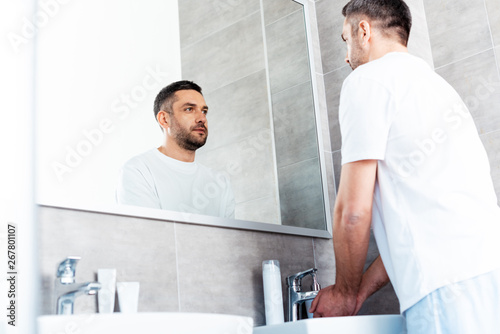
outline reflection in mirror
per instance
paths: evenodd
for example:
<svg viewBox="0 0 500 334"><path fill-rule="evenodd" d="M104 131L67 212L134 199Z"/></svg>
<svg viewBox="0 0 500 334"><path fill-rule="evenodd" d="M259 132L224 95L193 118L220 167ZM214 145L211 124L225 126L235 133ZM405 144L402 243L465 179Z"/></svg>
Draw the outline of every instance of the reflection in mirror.
<svg viewBox="0 0 500 334"><path fill-rule="evenodd" d="M206 167L196 161L196 151L205 144L208 138L209 131L207 119L208 107L202 93L201 87L192 81L182 80L170 84L161 90L155 99L154 106L154 113L157 121L162 130L163 139L160 147L151 149L132 158L125 163L121 170L115 198L119 204L145 207L228 218L234 218L235 201L229 176Z"/></svg>
<svg viewBox="0 0 500 334"><path fill-rule="evenodd" d="M38 170L39 175L38 200L41 204L89 209L113 204L119 169L127 159L161 144L161 134L152 112L153 100L159 90L171 82L182 79L193 80L201 86L210 111L208 118L210 135L206 145L197 151L196 161L230 176L236 200L235 219L326 230L326 220L312 87L303 6L291 0L171 1L152 0L140 4L131 0L99 2L90 0L82 3L72 2L48 30L41 32L37 54L38 130L39 137Z"/></svg>
<svg viewBox="0 0 500 334"><path fill-rule="evenodd" d="M304 17L303 6L293 1L285 0L265 0L261 1L239 1L238 6L214 7L209 12L196 1L183 1L179 2L182 76L195 80L204 87L206 99L212 110L209 119L211 139L199 153L198 159L218 170L232 170L231 180L235 186L236 208L236 218L278 224L325 229L325 223L316 129ZM203 21L205 17L216 18L209 27L191 23Z"/></svg>

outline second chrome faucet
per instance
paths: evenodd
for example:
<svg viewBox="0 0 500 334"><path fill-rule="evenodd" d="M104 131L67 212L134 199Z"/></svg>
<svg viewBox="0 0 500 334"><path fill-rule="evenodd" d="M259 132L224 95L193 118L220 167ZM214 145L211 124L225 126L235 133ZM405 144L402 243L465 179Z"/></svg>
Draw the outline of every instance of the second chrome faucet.
<svg viewBox="0 0 500 334"><path fill-rule="evenodd" d="M76 297L83 295L95 295L102 285L98 282L76 283L75 280L76 265L80 259L80 257L68 257L58 265L57 276L55 284L55 292L57 299L56 314L73 314L74 308L74 304Z"/></svg>

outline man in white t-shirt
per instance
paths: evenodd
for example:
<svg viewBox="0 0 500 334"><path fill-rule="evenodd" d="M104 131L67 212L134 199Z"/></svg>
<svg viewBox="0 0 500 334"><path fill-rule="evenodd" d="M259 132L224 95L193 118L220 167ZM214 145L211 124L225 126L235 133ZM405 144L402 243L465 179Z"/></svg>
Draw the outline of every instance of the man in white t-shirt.
<svg viewBox="0 0 500 334"><path fill-rule="evenodd" d="M342 9L345 19L342 36L347 45L346 60L354 70L344 82L341 93L339 116L342 139L342 172L334 213L333 239L336 263L336 284L321 290L311 307L316 317L355 315L367 298L390 280L400 301L401 311L407 319L408 333L492 333L500 331L500 211L490 174L488 159L469 111L453 88L422 60L407 53L407 43L411 25L411 14L403 0L352 0ZM363 274L372 224L380 255Z"/></svg>
<svg viewBox="0 0 500 334"><path fill-rule="evenodd" d="M230 218L234 218L235 202L229 179L226 175L214 171L194 161L196 150L205 144L208 134L207 116L208 108L203 96L201 88L192 81L177 81L162 89L157 96L154 103L154 111L155 117L164 134L163 144L159 147L134 157L125 163L121 171L116 196L118 204L133 205L175 211Z"/></svg>

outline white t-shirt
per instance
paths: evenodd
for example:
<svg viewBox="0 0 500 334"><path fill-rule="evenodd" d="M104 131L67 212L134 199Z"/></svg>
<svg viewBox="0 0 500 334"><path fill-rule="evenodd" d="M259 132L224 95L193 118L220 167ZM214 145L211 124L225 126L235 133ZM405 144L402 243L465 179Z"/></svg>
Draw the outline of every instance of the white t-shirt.
<svg viewBox="0 0 500 334"><path fill-rule="evenodd" d="M500 212L490 173L489 161L469 111L455 90L422 60L406 53L390 53L381 58L358 67L344 82L341 95L339 116L342 136L342 164L365 159L378 159L372 222L375 236L383 262L399 299L402 312L432 291L443 286L479 275L500 267Z"/></svg>
<svg viewBox="0 0 500 334"><path fill-rule="evenodd" d="M155 148L132 158L124 164L122 168L116 193L116 199L119 204L131 205L183 212L230 218L234 218L235 200L228 177L222 173L218 173L206 167L195 162L184 162L168 157Z"/></svg>

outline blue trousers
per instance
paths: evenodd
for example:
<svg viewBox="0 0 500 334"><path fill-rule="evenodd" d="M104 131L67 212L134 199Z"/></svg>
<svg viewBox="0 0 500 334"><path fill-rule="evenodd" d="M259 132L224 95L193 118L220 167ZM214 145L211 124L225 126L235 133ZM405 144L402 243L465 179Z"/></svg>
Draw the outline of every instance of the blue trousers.
<svg viewBox="0 0 500 334"><path fill-rule="evenodd" d="M489 334L500 333L500 269L482 275L437 289L428 295L404 312L407 324L408 334Z"/></svg>

